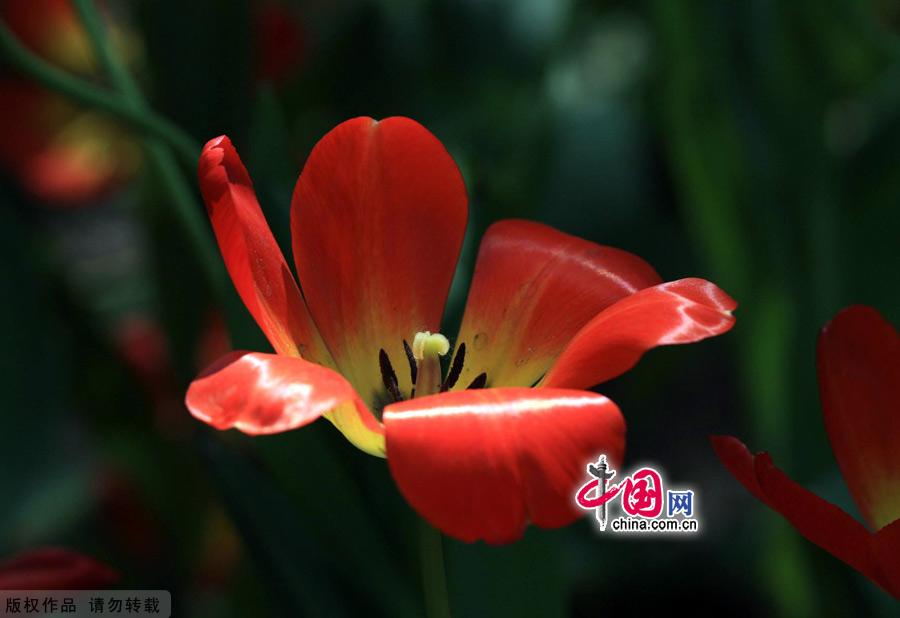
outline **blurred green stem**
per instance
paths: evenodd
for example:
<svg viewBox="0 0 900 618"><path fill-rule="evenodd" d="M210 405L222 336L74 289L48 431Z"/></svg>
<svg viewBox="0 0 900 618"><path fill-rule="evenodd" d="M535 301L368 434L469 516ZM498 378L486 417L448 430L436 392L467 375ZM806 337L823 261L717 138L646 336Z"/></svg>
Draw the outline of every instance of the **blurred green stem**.
<svg viewBox="0 0 900 618"><path fill-rule="evenodd" d="M213 290L220 295L227 289L227 284L217 250L210 237L201 207L195 198L192 190L178 166L169 145L160 138L150 135L145 138L145 147L149 159L167 191L177 214L198 253ZM73 0L73 4L92 43L102 67L119 94L109 93L109 97L122 97L123 107L136 117L155 118L136 83L112 47L109 37L105 33L103 21L92 0ZM175 131L183 137L182 147L188 151L186 157L193 167L201 149L176 128ZM169 124L163 120L164 126Z"/></svg>
<svg viewBox="0 0 900 618"><path fill-rule="evenodd" d="M426 614L427 618L450 618L451 615L449 605L443 554L442 537L441 533L420 517L419 522L419 540L421 568Z"/></svg>
<svg viewBox="0 0 900 618"><path fill-rule="evenodd" d="M132 78L124 64L119 59L112 46L110 38L106 36L105 29L100 13L95 8L92 0L71 0L90 39L103 69L116 89L123 95L130 107L146 111L146 105L136 83Z"/></svg>
<svg viewBox="0 0 900 618"><path fill-rule="evenodd" d="M4 22L0 21L0 55L12 68L43 86L84 105L98 109L124 121L148 135L157 136L171 146L186 163L194 164L200 148L196 142L173 123L145 108L141 109L133 107L126 98L105 88L99 87L55 67L31 52L20 43Z"/></svg>
<svg viewBox="0 0 900 618"><path fill-rule="evenodd" d="M709 59L729 56L720 37L707 37L716 14L700 10L713 3L696 4L654 0L652 5L666 57L670 59L662 85L664 89L663 119L686 220L716 279L744 306L736 329L741 386L754 429L754 438L776 451L789 445L791 324L789 287L768 269L761 248L777 243L779 230L772 225L766 226L762 238L752 236L753 227L741 218L743 189L761 181L747 175L749 148L727 91L731 82L721 72L726 65ZM817 615L816 600L798 537L781 534L783 524L770 517L761 533L760 578L772 594L780 616ZM777 556L780 577L772 577L772 556Z"/></svg>

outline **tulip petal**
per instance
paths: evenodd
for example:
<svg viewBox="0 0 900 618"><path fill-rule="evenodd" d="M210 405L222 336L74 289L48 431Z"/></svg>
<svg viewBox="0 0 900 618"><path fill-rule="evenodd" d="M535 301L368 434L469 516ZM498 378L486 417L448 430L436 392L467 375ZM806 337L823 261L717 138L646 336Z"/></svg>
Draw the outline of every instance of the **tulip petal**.
<svg viewBox="0 0 900 618"><path fill-rule="evenodd" d="M874 536L872 546L882 572L884 580L884 588L896 599L900 599L900 518L880 529Z"/></svg>
<svg viewBox="0 0 900 618"><path fill-rule="evenodd" d="M855 306L840 312L822 331L818 345L818 372L824 420L831 444L843 476L860 511L876 530L900 517L900 335L874 308Z"/></svg>
<svg viewBox="0 0 900 618"><path fill-rule="evenodd" d="M665 283L641 290L619 301L600 313L578 332L553 365L540 385L548 387L588 388L618 376L634 366L645 352L656 346L696 342L729 331L735 322L731 314L736 307L735 301L712 283L701 279L689 278Z"/></svg>
<svg viewBox="0 0 900 618"><path fill-rule="evenodd" d="M711 436L710 440L714 450L719 459L739 482L758 499L769 505L768 499L763 492L756 477L754 457L741 441L731 436Z"/></svg>
<svg viewBox="0 0 900 618"><path fill-rule="evenodd" d="M107 566L87 556L63 548L41 548L18 554L0 564L0 590L72 590L105 589L119 580L119 575Z"/></svg>
<svg viewBox="0 0 900 618"><path fill-rule="evenodd" d="M385 394L379 367L379 351L384 349L396 368L404 363L403 339L411 341L417 331L439 331L442 314L465 231L467 212L465 187L459 171L442 144L420 124L405 118L390 118L377 122L370 118L359 118L344 122L327 134L312 150L294 191L291 218L294 255L300 283L312 314L341 371L372 406ZM401 393L410 391L412 381L407 371L397 371Z"/></svg>
<svg viewBox="0 0 900 618"><path fill-rule="evenodd" d="M487 373L489 386L532 386L541 378L576 333L602 310L640 289L660 283L660 278L650 265L640 258L625 251L592 243L537 223L518 220L505 220L493 224L483 236L457 344L463 342L467 345L466 361L458 384L463 388L481 373Z"/></svg>
<svg viewBox="0 0 900 618"><path fill-rule="evenodd" d="M242 300L276 351L281 354L304 357L311 361L330 366L332 362L281 252L260 208L248 173L228 138L221 136L208 142L202 151L198 169L200 185L215 234L228 271Z"/></svg>
<svg viewBox="0 0 900 618"><path fill-rule="evenodd" d="M858 522L842 510L805 489L792 480L776 467L767 453L752 455L746 447L733 437L713 436L711 440L718 456L726 466L745 487L758 498L789 521L804 537L884 587L884 580L870 547L871 534Z"/></svg>
<svg viewBox="0 0 900 618"><path fill-rule="evenodd" d="M578 518L573 497L585 474L585 464L605 453L613 462L620 462L624 453L625 422L614 402L591 392L550 389L506 388L450 392L389 405L384 414L389 468L403 495L426 520L447 534L467 542L483 539L489 543L509 543L521 537L528 522L544 528L565 526Z"/></svg>
<svg viewBox="0 0 900 618"><path fill-rule="evenodd" d="M796 483L775 466L767 453L761 453L755 457L755 468L760 487L769 500L772 507L781 514L806 538L870 578L880 583L881 575L869 549L870 533L857 521L841 509L817 496Z"/></svg>
<svg viewBox="0 0 900 618"><path fill-rule="evenodd" d="M237 351L222 357L191 383L186 396L186 404L192 415L220 430L235 428L249 435L274 434L301 427L325 415L357 446L368 453L384 456L383 429L349 383L335 371L299 358L277 355Z"/></svg>

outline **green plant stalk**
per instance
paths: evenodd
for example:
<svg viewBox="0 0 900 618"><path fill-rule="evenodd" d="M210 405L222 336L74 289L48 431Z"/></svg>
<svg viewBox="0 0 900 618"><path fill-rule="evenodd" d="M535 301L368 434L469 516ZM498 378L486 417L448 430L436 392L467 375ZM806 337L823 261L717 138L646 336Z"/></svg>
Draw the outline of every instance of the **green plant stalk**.
<svg viewBox="0 0 900 618"><path fill-rule="evenodd" d="M756 262L749 247L756 245L741 222L735 187L740 181L741 162L710 154L736 152L740 136L726 108L709 106L702 115L695 110L710 86L702 81L703 53L698 42L700 29L686 4L656 0L652 5L670 56L679 60L669 73L666 88L664 119L670 138L671 157L678 172L683 208L703 254L716 276L737 299L753 306L755 313L738 319L737 356L742 390L747 400L756 438L769 448L776 448L776 442L785 440L790 378L786 366L790 349L787 342L790 320L786 307L787 293L782 285L760 284L767 279L755 270ZM761 534L767 558L777 554L782 573L792 577L772 578L768 559L760 567L760 579L771 591L780 615L815 615L815 598L797 535L782 535L783 524L769 517ZM761 384L759 367L771 369L765 374L768 380Z"/></svg>
<svg viewBox="0 0 900 618"><path fill-rule="evenodd" d="M132 106L146 111L146 104L136 84L125 66L113 49L110 38L106 36L105 29L101 16L94 6L92 0L71 0L89 37L102 68L112 83Z"/></svg>
<svg viewBox="0 0 900 618"><path fill-rule="evenodd" d="M218 253L210 237L205 220L202 216L202 208L194 197L193 191L178 167L169 145L159 137L148 134L145 138L145 148L149 160L165 187L177 214L198 253L213 290L220 295L224 295L227 283ZM90 39L102 68L123 99L123 105L136 117L154 117L137 84L115 52L105 31L102 18L91 0L73 0L73 4ZM194 166L200 149L189 138L184 137L190 144L183 144L190 152L190 165Z"/></svg>
<svg viewBox="0 0 900 618"><path fill-rule="evenodd" d="M423 519L419 517L419 541L422 581L425 605L425 615L429 618L450 618L450 612L443 553L443 540L440 532Z"/></svg>
<svg viewBox="0 0 900 618"><path fill-rule="evenodd" d="M183 160L193 165L199 150L199 145L179 128L168 120L146 109L136 109L122 96L70 74L50 64L31 52L20 43L4 22L0 21L0 56L10 67L48 89L63 95L83 105L95 108L111 115L146 134L157 136L171 146Z"/></svg>
<svg viewBox="0 0 900 618"><path fill-rule="evenodd" d="M210 237L207 221L201 215L203 208L195 199L193 187L188 183L183 173L175 161L169 149L157 139L147 139L145 147L149 161L165 188L179 218L196 249L204 272L214 293L230 318L230 303L228 295L230 284L217 248Z"/></svg>

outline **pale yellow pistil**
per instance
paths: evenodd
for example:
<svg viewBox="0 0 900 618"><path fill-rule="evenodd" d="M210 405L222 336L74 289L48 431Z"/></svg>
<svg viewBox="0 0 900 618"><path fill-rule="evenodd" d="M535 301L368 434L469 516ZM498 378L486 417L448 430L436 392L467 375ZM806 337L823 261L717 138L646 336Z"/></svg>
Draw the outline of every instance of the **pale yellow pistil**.
<svg viewBox="0 0 900 618"><path fill-rule="evenodd" d="M415 397L422 397L440 392L442 381L442 375L439 357L446 355L450 349L450 344L447 338L441 334L425 331L416 333L412 346L413 356L417 364L417 376L415 388Z"/></svg>

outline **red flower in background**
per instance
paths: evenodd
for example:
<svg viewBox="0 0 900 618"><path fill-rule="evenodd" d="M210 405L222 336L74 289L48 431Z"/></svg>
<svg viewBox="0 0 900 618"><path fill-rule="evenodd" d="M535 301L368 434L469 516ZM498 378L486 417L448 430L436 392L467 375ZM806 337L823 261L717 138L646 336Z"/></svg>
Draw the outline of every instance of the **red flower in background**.
<svg viewBox="0 0 900 618"><path fill-rule="evenodd" d="M89 557L62 548L41 548L18 554L0 564L0 590L104 589L118 581L120 576L113 570Z"/></svg>
<svg viewBox="0 0 900 618"><path fill-rule="evenodd" d="M188 420L183 413L183 397L171 351L171 343L160 321L151 315L137 312L130 312L110 321L114 348L124 364L132 373L152 405L156 429L162 434L171 438L184 435L190 429ZM197 344L192 366L198 369L206 366L232 348L223 317L217 312L209 312L203 322L204 326Z"/></svg>
<svg viewBox="0 0 900 618"><path fill-rule="evenodd" d="M736 478L756 497L783 516L804 536L873 581L896 598L900 598L900 338L892 326L870 307L854 306L839 313L821 332L818 345L818 373L825 426L842 475L869 529L840 509L799 486L776 467L767 453L751 454L743 443L732 437L714 436L712 442L718 456Z"/></svg>
<svg viewBox="0 0 900 618"><path fill-rule="evenodd" d="M277 353L235 352L219 360L191 384L185 402L194 416L220 429L234 427L250 435L291 431L324 415L360 449L386 458L402 494L429 522L455 538L500 543L518 539L529 522L545 528L567 525L578 516L572 499L587 462L601 452L620 462L624 448L624 422L617 406L605 397L582 390L615 377L632 367L646 350L659 345L694 342L730 330L735 302L710 282L692 278L662 284L654 269L637 256L570 236L540 224L514 220L496 222L483 238L453 360L445 377L438 358L449 352L449 341L438 331L467 223L467 197L461 174L442 144L420 124L405 118L356 118L334 128L313 149L298 180L292 202L291 229L299 289L262 214L248 174L227 137L214 138L204 147L199 164L200 184L223 257L240 296Z"/></svg>
<svg viewBox="0 0 900 618"><path fill-rule="evenodd" d="M63 205L75 205L99 196L133 173L139 162L139 149L115 123L102 114L77 107L61 97L22 79L3 76L0 80L0 107L4 114L4 137L0 142L0 163L14 174L26 190L40 199ZM94 76L97 72L91 46L68 0L1 0L0 16L26 47L55 65L81 75ZM127 56L134 55L133 40L114 28L113 35Z"/></svg>
<svg viewBox="0 0 900 618"><path fill-rule="evenodd" d="M269 81L277 84L287 81L304 62L307 52L308 33L300 18L292 8L285 3L275 0L265 0L258 8L256 14L256 78L261 81Z"/></svg>

